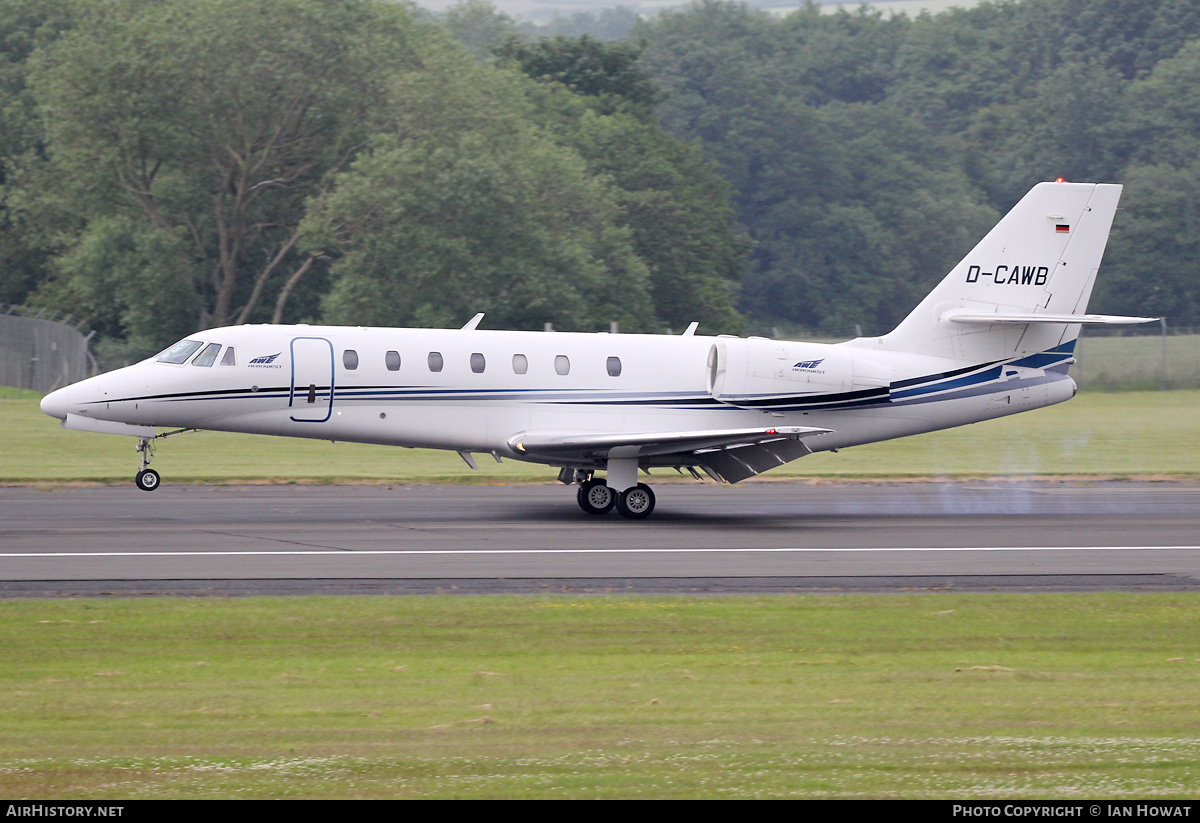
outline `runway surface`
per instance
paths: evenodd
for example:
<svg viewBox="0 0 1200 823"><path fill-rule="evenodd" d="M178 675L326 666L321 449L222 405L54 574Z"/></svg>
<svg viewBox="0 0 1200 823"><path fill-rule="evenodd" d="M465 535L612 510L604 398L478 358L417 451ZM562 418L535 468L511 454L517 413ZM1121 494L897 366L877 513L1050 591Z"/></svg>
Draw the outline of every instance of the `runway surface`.
<svg viewBox="0 0 1200 823"><path fill-rule="evenodd" d="M575 504L575 489L562 486L166 486L150 495L129 487L0 488L0 597L249 594L487 592L660 592L1200 590L1200 484L1180 483L1002 481L935 483L750 483L732 487L709 484L659 483L657 512L645 522L585 515Z"/></svg>

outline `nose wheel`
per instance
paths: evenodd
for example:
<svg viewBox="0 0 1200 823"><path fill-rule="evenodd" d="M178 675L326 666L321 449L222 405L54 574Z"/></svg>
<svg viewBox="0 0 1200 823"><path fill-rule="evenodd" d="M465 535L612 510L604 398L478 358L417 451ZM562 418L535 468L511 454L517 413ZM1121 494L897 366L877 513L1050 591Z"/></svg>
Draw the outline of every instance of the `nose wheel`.
<svg viewBox="0 0 1200 823"><path fill-rule="evenodd" d="M153 457L153 444L151 438L144 437L139 439L137 450L141 455L141 468L135 476L135 486L144 491L154 491L161 485L161 478L158 472L148 467Z"/></svg>
<svg viewBox="0 0 1200 823"><path fill-rule="evenodd" d="M147 491L153 491L157 489L161 482L161 478L158 472L152 469L144 468L137 472L135 479L135 483L140 490Z"/></svg>

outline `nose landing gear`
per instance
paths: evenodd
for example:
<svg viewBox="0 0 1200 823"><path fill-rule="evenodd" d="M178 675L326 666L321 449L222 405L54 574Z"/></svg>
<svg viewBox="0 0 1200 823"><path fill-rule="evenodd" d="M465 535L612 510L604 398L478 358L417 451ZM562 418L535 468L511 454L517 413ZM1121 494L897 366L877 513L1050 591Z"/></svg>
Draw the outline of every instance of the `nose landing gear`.
<svg viewBox="0 0 1200 823"><path fill-rule="evenodd" d="M141 468L135 476L135 486L144 491L155 491L161 483L161 478L158 472L148 467L153 458L153 447L152 438L146 437L141 437L136 448L141 455Z"/></svg>
<svg viewBox="0 0 1200 823"><path fill-rule="evenodd" d="M194 431L197 430L189 428L160 433L152 437L140 437L136 449L141 456L141 466L135 477L135 486L144 491L155 491L161 484L161 478L158 472L149 468L154 455L153 440Z"/></svg>

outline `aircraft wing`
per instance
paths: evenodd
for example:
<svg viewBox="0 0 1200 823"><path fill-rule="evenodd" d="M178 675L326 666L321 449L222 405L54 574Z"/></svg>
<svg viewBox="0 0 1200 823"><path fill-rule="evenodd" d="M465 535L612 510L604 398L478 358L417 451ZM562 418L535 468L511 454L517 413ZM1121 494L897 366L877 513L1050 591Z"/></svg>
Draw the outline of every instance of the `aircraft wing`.
<svg viewBox="0 0 1200 823"><path fill-rule="evenodd" d="M699 466L718 479L733 483L811 453L811 449L801 442L803 438L833 432L823 428L792 426L680 432L617 433L613 434L521 432L507 441L513 449L530 459L559 464L576 462L584 466L612 458L638 458L643 465L664 466Z"/></svg>

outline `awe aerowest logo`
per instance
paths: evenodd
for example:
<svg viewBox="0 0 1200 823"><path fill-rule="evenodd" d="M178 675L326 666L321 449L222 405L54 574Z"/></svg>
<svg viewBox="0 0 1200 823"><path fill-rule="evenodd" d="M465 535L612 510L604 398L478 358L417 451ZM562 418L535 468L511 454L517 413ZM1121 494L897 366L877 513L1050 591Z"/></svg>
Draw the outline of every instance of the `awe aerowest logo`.
<svg viewBox="0 0 1200 823"><path fill-rule="evenodd" d="M820 359L797 362L792 368L793 371L823 373L823 370L818 372L818 366L823 362L824 358Z"/></svg>
<svg viewBox="0 0 1200 823"><path fill-rule="evenodd" d="M976 283L980 278L991 279L994 284L1001 285L1025 285L1044 286L1048 280L1049 266L1019 266L997 265L994 272L982 271L979 265L969 265L966 277L966 283Z"/></svg>
<svg viewBox="0 0 1200 823"><path fill-rule="evenodd" d="M273 368L277 369L282 368L282 364L277 364L274 362L283 352L273 354L254 358L249 361L249 366L256 368Z"/></svg>

